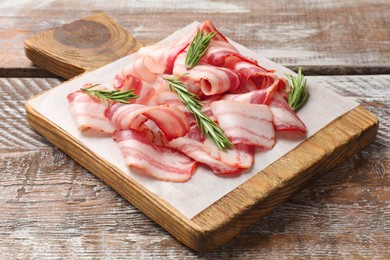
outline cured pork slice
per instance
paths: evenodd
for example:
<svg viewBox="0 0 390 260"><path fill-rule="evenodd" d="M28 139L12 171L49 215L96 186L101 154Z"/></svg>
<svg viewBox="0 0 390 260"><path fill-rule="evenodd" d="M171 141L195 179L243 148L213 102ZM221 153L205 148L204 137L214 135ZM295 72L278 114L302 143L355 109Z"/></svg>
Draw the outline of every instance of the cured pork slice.
<svg viewBox="0 0 390 260"><path fill-rule="evenodd" d="M182 137L172 140L168 144L169 146L178 150L200 163L209 166L214 173L220 175L236 174L241 172L244 169L251 167L253 163L254 151L252 147L240 144L235 146L235 149L224 151L219 150L211 140L202 138L199 132L191 128L188 136Z"/></svg>
<svg viewBox="0 0 390 260"><path fill-rule="evenodd" d="M243 56L231 43L223 41L212 40L209 45L207 51L203 57L202 56L202 61L209 64L220 67L225 67L231 69L233 69L236 63L241 61L249 63L254 65L258 65L256 61L248 57Z"/></svg>
<svg viewBox="0 0 390 260"><path fill-rule="evenodd" d="M204 33L205 35L209 33L216 33L215 37L212 39L215 41L223 41L228 42L228 40L223 34L218 31L214 25L210 20L206 20L201 24L199 25L198 29Z"/></svg>
<svg viewBox="0 0 390 260"><path fill-rule="evenodd" d="M276 131L297 131L302 133L306 133L307 129L303 122L299 118L296 113L292 110L283 96L277 92L273 92L269 102L269 106L271 111L273 115L273 121Z"/></svg>
<svg viewBox="0 0 390 260"><path fill-rule="evenodd" d="M185 64L186 52L182 52L184 53L179 54L174 64L173 75L177 76L180 75L185 75L181 77L181 78L191 92L199 95L199 90L203 94L207 96L218 94L234 90L238 87L240 82L239 75L235 72L229 69L225 68L212 66L201 62L196 65L196 66L189 70L186 69Z"/></svg>
<svg viewBox="0 0 390 260"><path fill-rule="evenodd" d="M148 83L153 83L158 77L158 75L164 72L163 66L155 63L150 57L145 57L135 60L121 70L115 75L113 83L115 88L119 88L122 83L129 74Z"/></svg>
<svg viewBox="0 0 390 260"><path fill-rule="evenodd" d="M119 143L119 147L124 157L125 162L127 166L137 169L139 173L162 180L174 182L185 182L190 179L196 167L196 162L177 150L161 145L156 145L146 138L143 134L133 130L117 130L113 136L114 140Z"/></svg>
<svg viewBox="0 0 390 260"><path fill-rule="evenodd" d="M224 95L219 99L224 100L229 100L247 103L256 104L266 104L267 97L269 97L270 93L267 89L259 89L261 90L257 90L245 93L239 94L228 94Z"/></svg>
<svg viewBox="0 0 390 260"><path fill-rule="evenodd" d="M168 141L169 140L183 136L188 133L189 125L186 115L176 107L167 105L155 106L148 106L137 104L126 104L116 103L108 108L105 113L106 116L117 129L132 129L137 130L148 120L153 121L164 134Z"/></svg>
<svg viewBox="0 0 390 260"><path fill-rule="evenodd" d="M264 104L268 105L273 115L273 124L276 131L296 131L306 133L307 131L306 127L296 114L291 108L286 101L284 97L281 93L273 91L269 91L268 89L261 89L242 94L227 94L222 97L223 100L229 100L247 103L254 104Z"/></svg>
<svg viewBox="0 0 390 260"><path fill-rule="evenodd" d="M275 133L273 123L272 125L273 116L268 106L264 105L252 104L227 100L218 101L212 102L210 106L213 113L224 132L233 144L241 143L243 144L259 146L267 149L271 149L275 143Z"/></svg>
<svg viewBox="0 0 390 260"><path fill-rule="evenodd" d="M178 54L182 52L189 44L195 35L195 31L194 31L184 36L182 36L179 40L165 44L166 43L159 43L152 45L146 46L139 49L135 55L135 61L147 58L146 67L149 71L154 72L155 68L162 68L163 71L159 74L172 74L173 64Z"/></svg>
<svg viewBox="0 0 390 260"><path fill-rule="evenodd" d="M124 92L129 90L134 89L134 94L138 96L139 97L133 100L132 99L132 103L141 104L146 104L148 103L155 92L155 90L153 86L141 80L130 74L126 76L119 82L118 78L118 82L114 82L114 88L119 89Z"/></svg>
<svg viewBox="0 0 390 260"><path fill-rule="evenodd" d="M75 92L68 95L67 99L69 103L70 109L79 130L84 131L89 129L93 129L105 133L110 134L115 131L115 127L105 115L105 111L108 106L106 102L103 102L99 99L94 99L82 91L80 90ZM89 87L92 85L88 85L83 87Z"/></svg>
<svg viewBox="0 0 390 260"><path fill-rule="evenodd" d="M244 93L249 92L254 90L263 89L269 88L276 91L279 87L279 79L277 75L272 71L267 70L255 64L244 61L238 61L232 65L232 69L237 72L240 76L240 86L232 93Z"/></svg>

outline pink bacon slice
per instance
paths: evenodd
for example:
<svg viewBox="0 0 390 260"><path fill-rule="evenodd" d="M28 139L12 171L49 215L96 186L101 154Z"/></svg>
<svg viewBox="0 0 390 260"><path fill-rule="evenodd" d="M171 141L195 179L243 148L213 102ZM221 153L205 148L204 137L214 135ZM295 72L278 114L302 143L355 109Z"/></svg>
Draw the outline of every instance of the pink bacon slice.
<svg viewBox="0 0 390 260"><path fill-rule="evenodd" d="M216 35L213 39L213 40L218 41L223 41L228 42L227 38L221 33L217 30L213 23L209 20L204 21L201 25L199 25L198 29L204 33L205 35L211 33L216 33Z"/></svg>
<svg viewBox="0 0 390 260"><path fill-rule="evenodd" d="M238 74L232 70L220 67L211 66L201 62L191 69L187 70L185 66L185 61L186 53L184 52L177 56L177 58L174 64L173 75L177 76L180 75L185 75L181 78L188 88L192 93L198 94L200 89L201 93L207 96L223 93L229 91L235 90L239 86L240 80Z"/></svg>
<svg viewBox="0 0 390 260"><path fill-rule="evenodd" d="M135 55L135 60L143 59L147 58L147 62L145 63L146 67L149 71L153 72L154 68L158 67L159 68L161 67L163 71L159 74L165 73L166 74L172 74L173 64L178 54L180 53L188 46L195 34L195 31L192 32L182 37L178 40L167 44L162 43L158 43L153 45L146 46L139 49Z"/></svg>
<svg viewBox="0 0 390 260"><path fill-rule="evenodd" d="M137 104L133 104L129 105L117 103L109 107L106 111L106 116L117 129L132 129L137 130L149 119L155 123L162 131L168 140L183 136L188 133L189 125L186 115L176 107L167 105L155 106L148 106Z"/></svg>
<svg viewBox="0 0 390 260"><path fill-rule="evenodd" d="M227 94L222 97L223 100L229 100L247 103L254 104L264 104L268 105L273 115L273 123L276 131L297 131L302 133L306 133L307 131L306 127L296 114L287 103L285 99L281 93L273 91L269 91L268 89L261 89L242 94Z"/></svg>
<svg viewBox="0 0 390 260"><path fill-rule="evenodd" d="M138 98L134 99L131 103L142 104L147 104L149 101L153 96L155 92L155 90L153 86L141 80L134 76L129 74L123 78L120 83L118 82L114 82L114 88L119 89L124 92L129 90L134 89L134 94L138 96Z"/></svg>
<svg viewBox="0 0 390 260"><path fill-rule="evenodd" d="M209 166L214 173L220 175L224 175L237 174L253 165L254 151L252 147L245 145L236 145L234 149L222 151L217 148L211 140L202 138L199 132L194 131L192 126L188 136L178 138L173 140L168 143L169 146L182 152L196 161L205 165Z"/></svg>
<svg viewBox="0 0 390 260"><path fill-rule="evenodd" d="M244 61L240 61L232 64L232 69L237 72L240 76L240 86L232 93L244 93L249 92L255 90L269 88L276 91L279 85L279 79L277 75L272 71L267 70L257 65Z"/></svg>
<svg viewBox="0 0 390 260"><path fill-rule="evenodd" d="M118 72L114 78L113 85L114 83L114 88L120 88L127 76L131 75L148 83L152 83L158 78L158 74L164 73L164 69L162 66L153 63L149 57L144 57L137 60L135 60L130 64ZM154 66L150 65L154 64Z"/></svg>
<svg viewBox="0 0 390 260"><path fill-rule="evenodd" d="M202 57L202 61L209 64L220 67L224 67L233 69L236 62L243 61L257 65L256 61L250 58L246 57L239 53L239 52L231 43L223 41L218 41L214 40L209 43L208 49L204 56Z"/></svg>
<svg viewBox="0 0 390 260"><path fill-rule="evenodd" d="M107 103L102 101L98 99L94 99L82 91L80 90L75 92L68 95L67 98L70 106L70 110L80 131L84 131L89 129L93 129L105 133L110 134L114 132L115 128L108 118L105 115L105 111L107 108ZM89 85L83 87L90 87L90 83Z"/></svg>
<svg viewBox="0 0 390 260"><path fill-rule="evenodd" d="M269 106L272 113L274 117L274 125L276 131L297 131L302 133L306 133L307 129L303 122L299 118L295 112L290 107L283 96L277 92L273 92L269 102Z"/></svg>
<svg viewBox="0 0 390 260"><path fill-rule="evenodd" d="M196 162L185 155L174 149L165 146L152 144L143 134L133 130L119 130L114 132L114 140L119 143L119 147L125 159L126 165L137 169L144 175L166 181L177 182L185 182L190 179L196 167Z"/></svg>
<svg viewBox="0 0 390 260"><path fill-rule="evenodd" d="M273 116L268 106L264 105L250 104L241 102L225 100L212 102L210 106L213 113L222 129L233 144L241 143L243 144L259 146L267 149L271 149L275 143L275 133L273 123L272 125Z"/></svg>

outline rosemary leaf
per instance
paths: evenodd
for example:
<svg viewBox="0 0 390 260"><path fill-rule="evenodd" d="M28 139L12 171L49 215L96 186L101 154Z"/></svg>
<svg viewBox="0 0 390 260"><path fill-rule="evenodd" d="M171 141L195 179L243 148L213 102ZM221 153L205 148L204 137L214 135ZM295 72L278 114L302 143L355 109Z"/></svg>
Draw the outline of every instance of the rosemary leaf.
<svg viewBox="0 0 390 260"><path fill-rule="evenodd" d="M164 78L168 84L171 91L175 92L183 103L193 115L200 130L203 135L207 134L217 146L220 150L224 150L234 147L230 141L221 128L221 127L208 117L201 111L202 107L198 97L193 93L189 92L184 84L178 79L182 76L177 76L179 77Z"/></svg>
<svg viewBox="0 0 390 260"><path fill-rule="evenodd" d="M138 96L134 94L134 89L129 89L131 90L121 92L120 90L107 90L91 89L100 84L96 84L86 88L81 88L82 91L87 94L91 97L93 98L97 98L104 102L107 102L109 106L110 104L110 100L113 101L121 103L130 104L130 100L138 98Z"/></svg>
<svg viewBox="0 0 390 260"><path fill-rule="evenodd" d="M209 33L206 36L202 31L198 30L197 33L191 43L188 50L186 57L185 64L187 69L190 69L194 67L200 60L207 51L209 43L216 34L215 32Z"/></svg>
<svg viewBox="0 0 390 260"><path fill-rule="evenodd" d="M287 76L289 83L290 87L290 91L288 93L287 97L287 101L290 107L295 111L297 111L305 104L309 97L309 93L307 89L306 88L306 80L303 75L301 67L299 67L298 70L298 75L296 76L289 74Z"/></svg>

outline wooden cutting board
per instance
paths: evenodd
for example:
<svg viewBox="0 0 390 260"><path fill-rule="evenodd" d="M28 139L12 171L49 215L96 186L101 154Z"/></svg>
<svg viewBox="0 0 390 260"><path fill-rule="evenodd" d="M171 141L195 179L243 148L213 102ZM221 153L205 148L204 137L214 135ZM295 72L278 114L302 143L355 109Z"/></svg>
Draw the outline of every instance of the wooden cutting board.
<svg viewBox="0 0 390 260"><path fill-rule="evenodd" d="M140 185L130 177L111 165L103 158L99 158L69 134L40 114L27 101L26 108L28 121L33 128L120 194L181 241L188 246L200 252L206 252L224 244L262 217L266 215L313 180L373 142L377 134L378 122L376 116L359 106L335 120L287 154L223 197L191 219L184 216L169 204ZM107 16L103 14L96 14L85 18L39 34L25 41L26 55L37 65L57 75L68 79L89 70L95 69L133 52L142 46L139 42Z"/></svg>

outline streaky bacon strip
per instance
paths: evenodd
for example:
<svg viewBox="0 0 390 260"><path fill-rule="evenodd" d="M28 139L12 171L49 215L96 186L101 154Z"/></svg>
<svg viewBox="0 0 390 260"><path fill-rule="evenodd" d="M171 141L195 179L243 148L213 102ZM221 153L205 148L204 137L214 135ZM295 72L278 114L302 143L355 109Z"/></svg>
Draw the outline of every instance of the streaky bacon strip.
<svg viewBox="0 0 390 260"><path fill-rule="evenodd" d="M154 94L155 90L153 86L141 80L130 74L128 74L120 83L114 84L114 88L118 89L124 92L129 90L134 89L134 94L138 96L139 97L133 100L132 99L132 103L141 104L147 104Z"/></svg>
<svg viewBox="0 0 390 260"><path fill-rule="evenodd" d="M227 94L222 97L223 100L229 100L247 103L254 104L263 104L268 105L273 115L273 124L276 131L296 131L306 133L307 131L306 127L296 114L291 108L281 93L273 91L269 91L269 89L262 89L240 94Z"/></svg>
<svg viewBox="0 0 390 260"><path fill-rule="evenodd" d="M177 76L180 75L185 75L181 77L186 85L188 86L189 91L199 95L199 89L201 93L207 96L218 94L234 90L238 87L240 82L239 75L235 72L229 69L220 67L211 66L201 62L196 66L189 70L186 69L185 64L186 53L184 52L179 54L174 64L173 75Z"/></svg>
<svg viewBox="0 0 390 260"><path fill-rule="evenodd" d="M198 29L204 33L205 35L209 33L216 33L216 35L213 39L213 40L218 41L223 41L228 42L228 40L223 34L219 32L210 20L206 20L206 21L199 25Z"/></svg>
<svg viewBox="0 0 390 260"><path fill-rule="evenodd" d="M267 70L257 65L243 61L239 61L234 64L232 69L237 72L240 76L241 81L240 82L240 87L231 93L244 93L249 92L255 90L269 88L276 91L279 85L279 79L276 74L272 71Z"/></svg>
<svg viewBox="0 0 390 260"><path fill-rule="evenodd" d="M188 133L189 126L186 115L176 107L167 105L155 106L148 106L137 104L128 105L117 103L107 108L105 115L117 129L132 129L136 130L149 119L153 121L162 131L168 140L183 136Z"/></svg>
<svg viewBox="0 0 390 260"><path fill-rule="evenodd" d="M117 130L113 136L115 141L118 142L120 149L125 159L126 165L141 170L142 173L148 176L167 181L178 182L185 182L190 179L196 167L196 162L185 155L174 149L160 145L155 145L142 134L133 130Z"/></svg>
<svg viewBox="0 0 390 260"><path fill-rule="evenodd" d="M90 96L80 90L67 95L67 99L70 106L70 110L75 120L77 126L80 131L84 131L89 129L93 129L105 133L110 134L114 132L115 128L107 117L105 117L105 111L107 107L107 103L100 100L91 98ZM91 86L89 85L84 87Z"/></svg>
<svg viewBox="0 0 390 260"><path fill-rule="evenodd" d="M211 109L219 124L227 136L233 144L239 143L258 146L268 149L272 148L275 143L275 131L272 122L273 116L268 106L264 105L250 104L241 102L226 100L219 101L211 102Z"/></svg>
<svg viewBox="0 0 390 260"><path fill-rule="evenodd" d="M164 69L162 66L153 63L149 57L144 57L139 59L135 60L131 63L118 72L114 78L113 82L114 88L119 88L120 86L128 75L131 75L148 83L152 83L158 78L158 74L164 73ZM154 64L154 66L150 65Z"/></svg>
<svg viewBox="0 0 390 260"><path fill-rule="evenodd" d="M224 151L219 150L212 142L211 140L202 138L199 131L191 127L188 136L182 137L172 140L168 144L169 146L182 152L196 161L210 167L215 174L224 175L237 174L246 169L252 166L253 162L254 152L253 147L240 144L235 146L235 149Z"/></svg>
<svg viewBox="0 0 390 260"><path fill-rule="evenodd" d="M195 31L194 31L180 38L180 40L167 44L162 43L158 43L153 45L146 46L139 49L135 55L135 59L136 61L147 57L146 68L150 68L153 73L153 67L160 67L164 69L160 74L164 73L167 74L172 74L173 64L178 54L180 53L188 46L195 34Z"/></svg>
<svg viewBox="0 0 390 260"><path fill-rule="evenodd" d="M237 49L229 42L213 40L210 43L207 51L201 60L206 63L214 66L223 67L233 69L236 62L245 61L243 62L251 63L257 66L257 61L254 60L248 57L246 57L239 53Z"/></svg>
<svg viewBox="0 0 390 260"><path fill-rule="evenodd" d="M299 118L295 112L290 107L285 99L281 94L277 92L273 92L269 102L269 106L271 111L273 115L273 121L276 131L297 131L302 133L306 133L307 129L303 122Z"/></svg>
<svg viewBox="0 0 390 260"><path fill-rule="evenodd" d="M224 100L229 100L242 102L246 103L257 104L266 104L267 97L270 95L270 91L266 89L259 89L261 90L257 90L240 94L228 94L224 95L219 99Z"/></svg>

